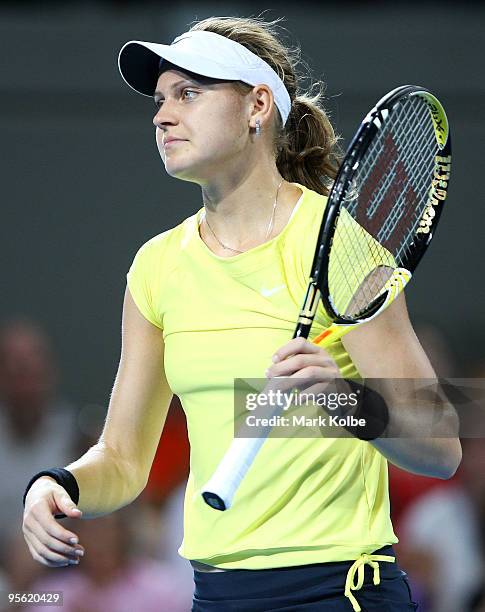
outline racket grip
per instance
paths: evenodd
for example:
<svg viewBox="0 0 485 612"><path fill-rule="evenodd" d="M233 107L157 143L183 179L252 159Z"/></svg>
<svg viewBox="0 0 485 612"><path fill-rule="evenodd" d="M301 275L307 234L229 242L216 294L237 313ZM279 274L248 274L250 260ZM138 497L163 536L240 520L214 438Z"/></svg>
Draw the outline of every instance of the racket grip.
<svg viewBox="0 0 485 612"><path fill-rule="evenodd" d="M214 509L223 511L231 507L235 495L242 481L253 463L261 448L271 432L273 426L265 425L258 428L258 436L248 438L235 436L212 476L201 490L201 494L205 502ZM282 404L269 407L266 416L270 418L279 414L282 409Z"/></svg>
<svg viewBox="0 0 485 612"><path fill-rule="evenodd" d="M215 509L223 511L231 507L236 492L259 451L267 436L261 436L254 438L234 438L229 448L222 459L212 477L201 490L202 497L207 504Z"/></svg>

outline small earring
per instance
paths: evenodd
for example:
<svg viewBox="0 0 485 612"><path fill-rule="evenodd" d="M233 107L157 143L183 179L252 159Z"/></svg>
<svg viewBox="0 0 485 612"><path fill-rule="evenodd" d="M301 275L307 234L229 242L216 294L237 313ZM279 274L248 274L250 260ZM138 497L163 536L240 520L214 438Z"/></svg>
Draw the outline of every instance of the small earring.
<svg viewBox="0 0 485 612"><path fill-rule="evenodd" d="M256 121L255 134L259 136L261 133L261 126L260 121L258 118Z"/></svg>

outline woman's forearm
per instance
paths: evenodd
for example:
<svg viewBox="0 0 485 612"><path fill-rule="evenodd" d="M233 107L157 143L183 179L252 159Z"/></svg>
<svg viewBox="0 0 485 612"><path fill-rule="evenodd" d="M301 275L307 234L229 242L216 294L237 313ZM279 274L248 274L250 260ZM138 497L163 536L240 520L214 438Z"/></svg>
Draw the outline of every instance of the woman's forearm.
<svg viewBox="0 0 485 612"><path fill-rule="evenodd" d="M380 438L370 443L383 454L390 462L404 470L417 474L430 477L445 479L452 478L461 460L461 446L459 440L455 438L443 439L428 439L424 438L410 439L396 438L390 439Z"/></svg>
<svg viewBox="0 0 485 612"><path fill-rule="evenodd" d="M117 452L100 441L77 460L65 467L74 475L78 484L80 496L77 506L83 513L83 518L95 518L112 512L131 503L142 492L144 485L134 470Z"/></svg>
<svg viewBox="0 0 485 612"><path fill-rule="evenodd" d="M387 404L389 420L384 436L372 441L372 445L377 449L391 462L401 468L417 474L445 479L452 477L461 462L461 445L458 437L459 425L458 416L454 408L440 392L438 385L431 385L427 388L409 391L408 386L412 386L412 381L395 381L389 388L379 389Z"/></svg>

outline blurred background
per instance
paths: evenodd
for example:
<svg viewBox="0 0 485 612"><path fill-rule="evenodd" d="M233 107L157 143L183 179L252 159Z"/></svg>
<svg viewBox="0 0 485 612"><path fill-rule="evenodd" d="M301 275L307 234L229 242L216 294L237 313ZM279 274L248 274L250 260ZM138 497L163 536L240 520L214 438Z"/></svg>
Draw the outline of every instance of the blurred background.
<svg viewBox="0 0 485 612"><path fill-rule="evenodd" d="M137 250L147 239L177 224L202 206L198 187L166 176L155 145L152 101L135 94L122 81L117 68L117 51L129 39L169 42L196 20L213 15L258 16L262 6L254 2L174 3L174 7L160 2L33 2L0 3L1 66L0 109L2 176L2 299L0 303L0 590L63 589L66 612L189 611L192 592L191 569L175 552L182 538L182 495L189 464L185 420L178 401L174 400L146 491L134 504L113 515L75 524L87 554L79 567L48 569L31 560L21 532L21 496L31 474L43 468L68 464L97 442L119 359L121 313L126 273ZM327 106L336 129L346 145L367 110L387 91L403 83L423 84L437 94L447 110L452 129L454 162L450 191L437 236L416 277L407 301L416 330L440 376L484 378L485 294L481 270L484 216L480 178L485 127L485 80L482 73L485 50L485 8L481 2L308 2L274 3L264 14L268 20L285 16L286 41L300 44L313 78L326 81ZM458 473L449 481L421 478L390 467L393 520L401 542L395 547L423 612L472 612L485 611L485 444L478 438L464 441L464 460Z"/></svg>

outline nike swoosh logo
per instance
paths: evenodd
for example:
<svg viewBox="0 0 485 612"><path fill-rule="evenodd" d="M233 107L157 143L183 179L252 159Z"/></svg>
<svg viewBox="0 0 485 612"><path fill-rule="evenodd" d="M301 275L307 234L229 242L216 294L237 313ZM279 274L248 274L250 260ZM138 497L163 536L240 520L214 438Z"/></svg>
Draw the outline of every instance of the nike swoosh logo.
<svg viewBox="0 0 485 612"><path fill-rule="evenodd" d="M287 287L283 284L276 287L270 288L269 289L264 287L262 287L260 292L263 297L269 297Z"/></svg>

